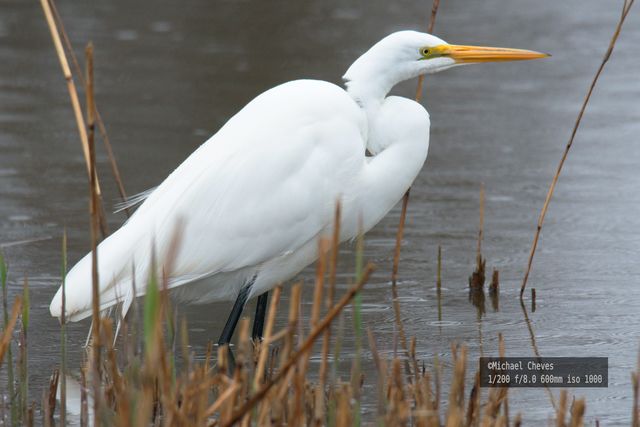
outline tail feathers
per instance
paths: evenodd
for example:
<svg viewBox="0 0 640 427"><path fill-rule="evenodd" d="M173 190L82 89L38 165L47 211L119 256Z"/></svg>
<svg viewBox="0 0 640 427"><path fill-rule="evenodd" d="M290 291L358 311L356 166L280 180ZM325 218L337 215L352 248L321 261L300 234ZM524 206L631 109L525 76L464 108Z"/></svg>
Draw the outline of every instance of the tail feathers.
<svg viewBox="0 0 640 427"><path fill-rule="evenodd" d="M130 290L123 295L120 291L128 286L131 289L131 281L129 279L111 285L107 291L100 294L100 303L99 312L109 309L122 302L122 316L125 316L133 300L132 292ZM73 322L79 321L91 316L93 312L92 301L92 293L85 302L76 301L78 296L69 298L67 293L66 305L66 313L65 320ZM62 299L61 290L54 296L50 306L51 316L61 318ZM91 290L90 281L87 287Z"/></svg>
<svg viewBox="0 0 640 427"><path fill-rule="evenodd" d="M133 272L133 260L134 256L145 260L149 259L148 251L141 250L140 245L145 246L133 228L125 226L106 239L98 247L98 265L100 304L100 312L128 299L132 301L132 283L139 284L145 282L137 279L148 274L148 263L138 264ZM92 281L92 257L90 252L78 262L68 273L65 280L65 320L76 322L92 315L92 302L93 298ZM62 286L55 295L50 306L51 315L60 318L62 313Z"/></svg>
<svg viewBox="0 0 640 427"><path fill-rule="evenodd" d="M118 213L125 210L136 206L144 202L151 194L158 187L154 187L137 194L130 197L124 202L119 202L114 205L114 213Z"/></svg>

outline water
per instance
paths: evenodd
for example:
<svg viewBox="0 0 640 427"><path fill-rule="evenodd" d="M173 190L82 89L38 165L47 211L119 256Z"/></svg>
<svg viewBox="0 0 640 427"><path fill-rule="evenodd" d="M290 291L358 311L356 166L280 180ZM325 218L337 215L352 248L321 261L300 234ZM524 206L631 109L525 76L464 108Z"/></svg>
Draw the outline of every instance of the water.
<svg viewBox="0 0 640 427"><path fill-rule="evenodd" d="M451 340L468 344L471 362L480 354L497 354L497 333L504 333L508 356L530 356L534 350L517 296L539 209L586 90L618 19L620 2L496 0L473 2L443 0L435 31L448 42L529 48L553 53L551 60L458 68L427 79L425 103L432 116L432 144L426 166L413 187L400 268L400 296L407 335L418 337L418 356L430 362L435 355L449 363ZM60 9L78 54L89 39L96 45L97 97L129 194L155 186L231 115L258 93L283 81L304 77L338 81L350 63L368 46L393 30L425 28L431 2L326 2L244 1L128 2L122 0L110 2L61 2ZM597 88L551 205L529 285L538 289L537 311L528 313L539 350L545 356L609 356L609 388L573 390L587 399L587 420L605 425L628 425L632 408L630 374L638 358L640 271L637 255L640 247L640 152L636 136L640 132L639 73L640 14L633 10L615 52ZM11 269L11 293L18 293L24 274L29 276L33 303L30 340L32 398L37 399L58 359L58 323L48 315L48 304L56 289L60 266L62 229L69 231L69 260L74 263L88 248L87 186L83 160L66 90L38 2L4 1L0 6L0 244L45 238L37 242L3 247ZM395 209L367 236L366 257L380 266L363 298L363 322L373 330L380 351L390 356L394 350L394 327L388 283L399 209ZM479 319L467 296L467 278L473 270L478 218L478 194L481 181L487 189L484 251L488 268L499 268L501 280L500 312L490 309ZM209 339L216 339L225 319L226 305L185 308L195 352L201 352ZM545 390L522 389L511 391L511 413L522 409L528 426L548 421L553 410ZM435 281L437 245L443 247L443 286L442 321L438 321ZM71 325L71 366L77 366L88 323ZM97 155L107 202L118 197L102 150ZM415 81L396 87L397 94L413 96ZM111 230L123 222L123 215L109 215ZM347 272L353 261L346 246L342 269ZM344 366L346 372L354 348L347 342ZM364 402L370 418L375 406ZM366 387L375 387L374 378L367 378ZM309 284L312 268L303 274Z"/></svg>

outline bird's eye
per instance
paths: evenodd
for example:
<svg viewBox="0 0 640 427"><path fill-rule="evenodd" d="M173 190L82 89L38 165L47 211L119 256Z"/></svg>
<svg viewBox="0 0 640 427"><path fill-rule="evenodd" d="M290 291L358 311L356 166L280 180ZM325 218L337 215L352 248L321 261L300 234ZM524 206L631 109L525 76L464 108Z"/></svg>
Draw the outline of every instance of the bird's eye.
<svg viewBox="0 0 640 427"><path fill-rule="evenodd" d="M421 53L423 56L427 56L429 53L429 49L427 48L423 48L421 49Z"/></svg>

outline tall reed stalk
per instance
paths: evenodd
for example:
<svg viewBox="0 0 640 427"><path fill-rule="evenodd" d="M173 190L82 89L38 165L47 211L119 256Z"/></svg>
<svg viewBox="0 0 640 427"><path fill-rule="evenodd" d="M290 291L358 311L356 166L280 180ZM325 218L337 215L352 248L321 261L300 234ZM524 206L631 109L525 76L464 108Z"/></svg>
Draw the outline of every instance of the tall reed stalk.
<svg viewBox="0 0 640 427"><path fill-rule="evenodd" d="M26 276L23 281L22 308L22 327L20 331L20 346L19 369L19 413L23 420L28 422L29 414L28 401L29 403L29 381L28 358L28 337L30 314L30 306L29 283Z"/></svg>
<svg viewBox="0 0 640 427"><path fill-rule="evenodd" d="M7 363L8 376L7 383L10 409L11 423L12 425L16 425L18 421L18 414L17 410L18 406L15 401L15 392L14 390L15 384L12 349L10 340L6 348L8 362ZM2 289L3 322L3 331L13 330L13 327L9 328L10 324L9 320L8 301L7 282L8 272L8 268L3 254L0 250L0 281Z"/></svg>
<svg viewBox="0 0 640 427"><path fill-rule="evenodd" d="M92 361L91 366L91 375L94 409L93 413L95 426L99 425L101 400L101 356L102 346L101 342L100 297L98 262L98 242L100 230L100 204L97 184L98 180L95 156L95 143L94 139L95 129L94 89L93 84L93 46L90 42L85 49L86 59L86 79L87 83L86 94L87 137L89 149L89 161L90 183L89 187L91 236L92 282L92 327L91 350Z"/></svg>
<svg viewBox="0 0 640 427"><path fill-rule="evenodd" d="M101 191L99 181L97 177L93 178L91 168L90 150L85 120L83 116L78 94L59 34L49 0L41 0L41 3L54 45L66 82L77 126L86 166L88 176L98 200L98 206L97 210L99 217L102 234L106 237L107 231L107 226L101 200Z"/></svg>
<svg viewBox="0 0 640 427"><path fill-rule="evenodd" d="M106 127L96 104L94 102L95 117L99 132L107 153L113 176L115 181L122 201L127 202L127 196L114 153L106 129ZM54 19L57 28L62 37L67 54L70 56L75 72L78 77L81 84L86 90L87 83L83 76L83 73L76 56L65 28L64 24L58 11L54 0L48 0ZM129 210L126 206L124 210L128 218L131 215Z"/></svg>
<svg viewBox="0 0 640 427"><path fill-rule="evenodd" d="M66 382L67 370L67 336L66 313L66 285L67 263L67 234L66 227L63 231L62 244L61 277L62 300L61 317L61 357L60 382L60 424L64 427L66 424L66 398L67 386Z"/></svg>
<svg viewBox="0 0 640 427"><path fill-rule="evenodd" d="M635 0L624 0L620 17L618 21L608 47L588 89L587 93L580 109L567 144L564 150L549 188L539 216L536 229L520 291L520 300L522 300L532 266L540 235L549 205L553 196L557 182L574 141L583 117L596 85L606 65L611 57L622 28Z"/></svg>
<svg viewBox="0 0 640 427"><path fill-rule="evenodd" d="M396 284L400 258L400 254L406 217L410 194L410 187L404 195L402 202L402 207L400 219L400 224L397 231L392 270L392 296L395 315L401 342L404 352L408 355L408 348L404 332L400 318L400 308ZM441 0L433 0L432 8L427 32L431 33L433 30L438 9ZM422 95L424 76L419 76L415 98L416 102L420 101Z"/></svg>

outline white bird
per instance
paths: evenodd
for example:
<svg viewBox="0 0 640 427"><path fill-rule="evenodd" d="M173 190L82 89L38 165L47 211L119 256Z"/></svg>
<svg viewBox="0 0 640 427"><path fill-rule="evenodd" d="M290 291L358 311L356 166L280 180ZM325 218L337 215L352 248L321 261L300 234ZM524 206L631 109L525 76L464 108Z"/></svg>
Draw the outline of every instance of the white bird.
<svg viewBox="0 0 640 427"><path fill-rule="evenodd" d="M228 323L231 333L247 299L264 293L276 285L291 278L317 258L319 237L332 234L336 201L341 201L340 241L352 239L361 231L368 231L388 213L412 184L427 158L430 122L428 112L418 103L408 99L387 94L399 82L467 63L536 59L548 55L528 50L452 45L432 35L413 31L400 31L383 38L353 63L344 76L347 90L328 82L313 80L296 80L279 85L256 97L192 154L152 192L125 225L99 244L98 251L100 308L105 309L121 302L125 313L133 300L132 281L137 285L136 294L143 296L151 268L152 246L156 254L159 276L177 223L183 222L180 249L173 260L168 282L178 298L186 302L203 303L221 300L237 300ZM74 321L89 317L92 309L91 258L89 253L71 269L66 278L66 319ZM61 317L61 288L53 298L50 308L52 316Z"/></svg>

